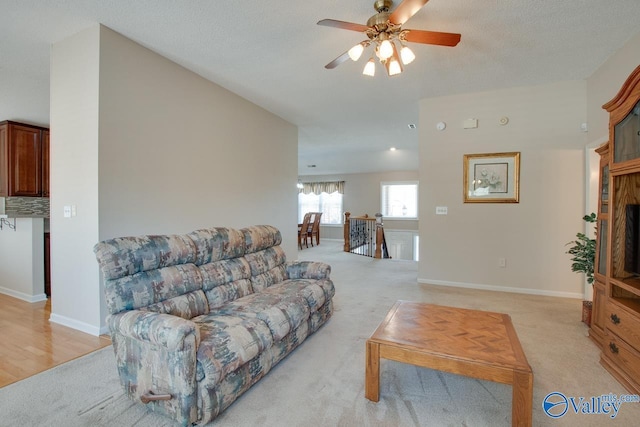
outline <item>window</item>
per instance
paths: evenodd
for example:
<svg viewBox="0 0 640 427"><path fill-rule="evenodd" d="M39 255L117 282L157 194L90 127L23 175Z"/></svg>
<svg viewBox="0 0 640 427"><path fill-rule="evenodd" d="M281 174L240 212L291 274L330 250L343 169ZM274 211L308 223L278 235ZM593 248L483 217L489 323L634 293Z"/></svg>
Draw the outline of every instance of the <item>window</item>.
<svg viewBox="0 0 640 427"><path fill-rule="evenodd" d="M321 224L343 224L343 194L336 191L330 194L323 192L320 194L311 193L307 194L301 193L298 194L298 223L302 222L304 214L308 212L322 212L321 220Z"/></svg>
<svg viewBox="0 0 640 427"><path fill-rule="evenodd" d="M410 182L381 182L381 212L383 217L393 219L418 219L418 182L412 181Z"/></svg>

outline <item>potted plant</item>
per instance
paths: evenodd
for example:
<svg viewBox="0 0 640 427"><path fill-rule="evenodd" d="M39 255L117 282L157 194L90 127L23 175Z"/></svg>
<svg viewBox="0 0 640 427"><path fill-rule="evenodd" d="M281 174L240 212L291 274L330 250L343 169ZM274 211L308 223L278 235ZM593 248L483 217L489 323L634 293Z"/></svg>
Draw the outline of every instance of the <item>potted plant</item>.
<svg viewBox="0 0 640 427"><path fill-rule="evenodd" d="M584 273L589 284L593 284L594 278L594 269L596 245L596 240L590 238L584 233L576 233L576 240L567 243L567 245L572 245L566 253L572 255L571 262L572 260L571 270L575 272ZM590 326L591 321L592 301L583 301L582 321ZM589 223L596 223L596 214L592 213L589 215L584 215L583 220Z"/></svg>

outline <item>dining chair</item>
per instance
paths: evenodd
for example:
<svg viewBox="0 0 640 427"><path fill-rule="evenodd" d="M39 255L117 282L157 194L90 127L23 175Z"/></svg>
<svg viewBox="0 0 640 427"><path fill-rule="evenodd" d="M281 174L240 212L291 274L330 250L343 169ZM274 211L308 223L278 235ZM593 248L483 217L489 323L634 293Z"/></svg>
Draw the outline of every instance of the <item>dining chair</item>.
<svg viewBox="0 0 640 427"><path fill-rule="evenodd" d="M298 243L299 249L302 249L302 239L304 238L305 245L308 249L308 244L307 240L308 236L308 231L310 224L311 217L311 213L305 213L302 224L298 224ZM312 244L313 246L313 241Z"/></svg>
<svg viewBox="0 0 640 427"><path fill-rule="evenodd" d="M316 240L316 244L319 245L320 235L320 220L323 212L313 212L313 222L309 224L307 234L311 241L312 246L313 248L313 237L315 236Z"/></svg>

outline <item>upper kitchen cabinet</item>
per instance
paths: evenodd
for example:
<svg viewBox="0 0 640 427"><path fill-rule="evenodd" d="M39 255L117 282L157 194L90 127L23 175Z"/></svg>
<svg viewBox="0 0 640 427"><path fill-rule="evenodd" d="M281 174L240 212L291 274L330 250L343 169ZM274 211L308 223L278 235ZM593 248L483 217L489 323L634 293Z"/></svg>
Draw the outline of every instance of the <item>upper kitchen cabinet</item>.
<svg viewBox="0 0 640 427"><path fill-rule="evenodd" d="M27 197L49 197L49 129L10 121L0 122L0 197L22 196Z"/></svg>

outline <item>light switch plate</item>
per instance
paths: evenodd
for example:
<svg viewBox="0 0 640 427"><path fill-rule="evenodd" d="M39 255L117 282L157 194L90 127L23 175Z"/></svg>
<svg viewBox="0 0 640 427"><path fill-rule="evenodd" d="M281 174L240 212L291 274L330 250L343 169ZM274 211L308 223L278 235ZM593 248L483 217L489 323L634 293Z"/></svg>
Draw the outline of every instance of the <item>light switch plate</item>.
<svg viewBox="0 0 640 427"><path fill-rule="evenodd" d="M437 206L436 209L436 215L447 215L448 211L448 208L445 206Z"/></svg>

